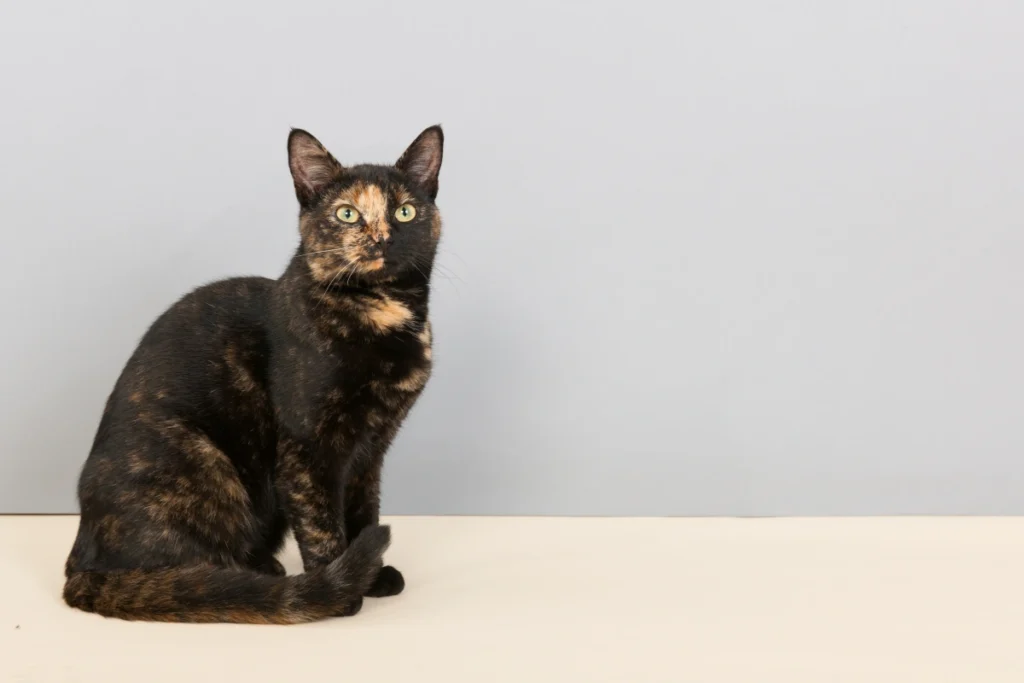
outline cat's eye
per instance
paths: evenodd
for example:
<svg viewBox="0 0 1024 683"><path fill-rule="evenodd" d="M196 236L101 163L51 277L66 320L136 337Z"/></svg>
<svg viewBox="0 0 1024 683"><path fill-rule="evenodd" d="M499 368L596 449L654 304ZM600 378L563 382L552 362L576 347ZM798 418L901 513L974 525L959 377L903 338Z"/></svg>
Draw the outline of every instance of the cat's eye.
<svg viewBox="0 0 1024 683"><path fill-rule="evenodd" d="M336 212L338 219L345 223L354 223L358 221L360 217L359 212L354 208L350 206L343 206L338 208Z"/></svg>
<svg viewBox="0 0 1024 683"><path fill-rule="evenodd" d="M410 222L416 215L415 207L407 203L399 207L395 212L395 218L400 222Z"/></svg>

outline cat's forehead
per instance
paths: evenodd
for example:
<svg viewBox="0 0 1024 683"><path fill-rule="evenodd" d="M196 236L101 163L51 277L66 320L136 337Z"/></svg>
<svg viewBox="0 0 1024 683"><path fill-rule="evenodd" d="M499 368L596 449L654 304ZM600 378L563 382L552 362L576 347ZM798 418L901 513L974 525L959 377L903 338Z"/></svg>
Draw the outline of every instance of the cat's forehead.
<svg viewBox="0 0 1024 683"><path fill-rule="evenodd" d="M413 196L403 184L391 182L385 183L374 182L369 180L358 179L340 188L331 203L336 206L348 204L359 208L363 213L370 214L384 213L389 203L402 204L413 200Z"/></svg>
<svg viewBox="0 0 1024 683"><path fill-rule="evenodd" d="M378 194L388 198L393 198L399 195L411 196L413 194L407 187L402 174L392 167L373 165L357 165L346 169L340 185L337 190L337 196L347 195L351 198L357 195L369 196Z"/></svg>

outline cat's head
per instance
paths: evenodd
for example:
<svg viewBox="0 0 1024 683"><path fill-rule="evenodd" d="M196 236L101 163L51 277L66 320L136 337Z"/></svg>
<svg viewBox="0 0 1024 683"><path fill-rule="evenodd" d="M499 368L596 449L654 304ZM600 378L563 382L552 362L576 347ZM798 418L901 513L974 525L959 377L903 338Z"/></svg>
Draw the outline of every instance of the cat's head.
<svg viewBox="0 0 1024 683"><path fill-rule="evenodd" d="M435 203L443 149L443 133L438 125L423 131L393 166L367 165L343 166L310 134L302 130L293 130L288 139L289 164L300 206L300 226L302 252L313 278L326 285L333 282L338 285L386 282L417 273L429 274L441 232L441 218Z"/></svg>

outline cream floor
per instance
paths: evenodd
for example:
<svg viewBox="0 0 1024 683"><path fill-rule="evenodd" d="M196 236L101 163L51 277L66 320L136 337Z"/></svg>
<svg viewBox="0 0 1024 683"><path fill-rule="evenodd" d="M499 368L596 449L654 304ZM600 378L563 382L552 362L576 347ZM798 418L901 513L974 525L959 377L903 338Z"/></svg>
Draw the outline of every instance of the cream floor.
<svg viewBox="0 0 1024 683"><path fill-rule="evenodd" d="M369 600L357 617L299 626L189 625L128 623L73 611L59 602L63 562L75 531L76 517L0 517L0 682L190 681L515 682L555 681L799 683L888 682L995 683L1024 681L1024 519L787 519L765 520L462 518L391 518L394 542L387 559L404 571L408 584L403 596ZM289 546L284 563L297 570L296 550Z"/></svg>

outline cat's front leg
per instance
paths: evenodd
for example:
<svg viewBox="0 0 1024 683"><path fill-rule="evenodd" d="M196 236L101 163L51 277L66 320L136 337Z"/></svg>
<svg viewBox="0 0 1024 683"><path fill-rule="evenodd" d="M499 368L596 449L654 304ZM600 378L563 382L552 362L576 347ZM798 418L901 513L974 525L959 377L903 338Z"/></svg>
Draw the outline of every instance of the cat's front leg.
<svg viewBox="0 0 1024 683"><path fill-rule="evenodd" d="M347 540L343 518L343 469L337 461L318 451L313 443L291 438L280 438L278 444L277 485L283 501L286 515L299 547L305 571L310 571L340 557L347 547Z"/></svg>
<svg viewBox="0 0 1024 683"><path fill-rule="evenodd" d="M389 426L371 438L363 456L357 459L347 473L345 487L345 523L346 533L349 538L355 538L365 527L379 524L381 474L384 456L394 436L396 430L393 426ZM393 566L385 565L366 595L372 597L385 597L400 594L405 586L403 575Z"/></svg>

